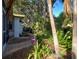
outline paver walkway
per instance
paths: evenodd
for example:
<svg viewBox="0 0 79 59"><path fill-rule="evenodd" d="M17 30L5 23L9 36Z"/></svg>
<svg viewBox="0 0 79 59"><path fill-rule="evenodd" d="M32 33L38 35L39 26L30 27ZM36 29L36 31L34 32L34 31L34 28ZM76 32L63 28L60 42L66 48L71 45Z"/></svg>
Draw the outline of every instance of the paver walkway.
<svg viewBox="0 0 79 59"><path fill-rule="evenodd" d="M32 52L33 48L33 46L30 46L30 47L17 50L17 51L7 55L8 56L6 56L1 59L28 59L29 54Z"/></svg>
<svg viewBox="0 0 79 59"><path fill-rule="evenodd" d="M5 51L3 52L3 56L5 56L17 51L21 49L26 48L30 46L32 46L32 44L30 40L29 41L25 42L27 41L23 42L14 44L11 44L7 46Z"/></svg>
<svg viewBox="0 0 79 59"><path fill-rule="evenodd" d="M31 36L27 37L22 37L18 38L10 39L4 52L3 53L3 57L4 57L19 50L25 48L29 48L27 47L33 46L31 38L32 39L34 38Z"/></svg>

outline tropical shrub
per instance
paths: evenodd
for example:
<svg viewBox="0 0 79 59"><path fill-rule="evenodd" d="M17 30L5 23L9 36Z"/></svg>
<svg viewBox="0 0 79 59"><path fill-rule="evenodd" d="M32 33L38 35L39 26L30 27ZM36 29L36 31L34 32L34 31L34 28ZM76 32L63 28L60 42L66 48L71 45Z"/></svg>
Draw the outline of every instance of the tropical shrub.
<svg viewBox="0 0 79 59"><path fill-rule="evenodd" d="M52 54L52 50L50 48L49 49L47 45L43 45L42 43L38 44L38 41L34 47L33 53L29 54L28 59L33 59L31 58L36 59L43 59L49 55Z"/></svg>

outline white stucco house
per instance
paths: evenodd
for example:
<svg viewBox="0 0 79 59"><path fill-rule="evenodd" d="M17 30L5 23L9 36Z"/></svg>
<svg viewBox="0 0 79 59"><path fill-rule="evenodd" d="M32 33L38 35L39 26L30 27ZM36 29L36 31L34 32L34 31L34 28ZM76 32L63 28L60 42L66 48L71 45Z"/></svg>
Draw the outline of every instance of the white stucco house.
<svg viewBox="0 0 79 59"><path fill-rule="evenodd" d="M23 29L22 22L21 21L23 17L24 19L25 15L17 14L13 14L14 18L13 23L13 35L16 39L16 37L20 37L21 33L22 35Z"/></svg>

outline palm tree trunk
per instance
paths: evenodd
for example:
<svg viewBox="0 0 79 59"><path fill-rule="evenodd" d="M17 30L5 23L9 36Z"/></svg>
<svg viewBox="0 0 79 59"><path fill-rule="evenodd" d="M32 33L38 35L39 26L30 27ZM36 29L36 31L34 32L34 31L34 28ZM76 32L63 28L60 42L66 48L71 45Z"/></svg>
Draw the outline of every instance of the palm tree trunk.
<svg viewBox="0 0 79 59"><path fill-rule="evenodd" d="M50 20L52 31L54 41L54 45L56 54L56 59L59 59L59 47L58 40L57 36L56 31L54 20L52 13L52 4L51 0L48 0L48 6L49 12Z"/></svg>
<svg viewBox="0 0 79 59"><path fill-rule="evenodd" d="M73 36L72 40L73 38L72 43L72 51L73 55L72 53L72 59L76 59L77 51L77 0L74 0L73 3L74 4L73 11Z"/></svg>
<svg viewBox="0 0 79 59"><path fill-rule="evenodd" d="M64 0L64 12L66 16L67 17L71 16L71 0Z"/></svg>

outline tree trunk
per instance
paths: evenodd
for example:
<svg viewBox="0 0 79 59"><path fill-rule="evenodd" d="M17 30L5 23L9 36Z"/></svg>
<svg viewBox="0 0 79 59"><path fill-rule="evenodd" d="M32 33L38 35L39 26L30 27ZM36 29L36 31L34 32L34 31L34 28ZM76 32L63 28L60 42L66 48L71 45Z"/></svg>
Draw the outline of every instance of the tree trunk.
<svg viewBox="0 0 79 59"><path fill-rule="evenodd" d="M73 3L74 7L73 8L73 37L72 40L73 38L72 43L72 59L76 59L77 51L77 0L74 0Z"/></svg>
<svg viewBox="0 0 79 59"><path fill-rule="evenodd" d="M57 35L55 26L54 19L52 13L53 13L52 10L52 4L51 0L46 1L48 2L48 6L50 19L51 26L53 37L54 41L54 45L56 54L56 59L59 59L59 47Z"/></svg>
<svg viewBox="0 0 79 59"><path fill-rule="evenodd" d="M67 17L71 16L71 1L69 0L64 0L64 12L66 16Z"/></svg>

